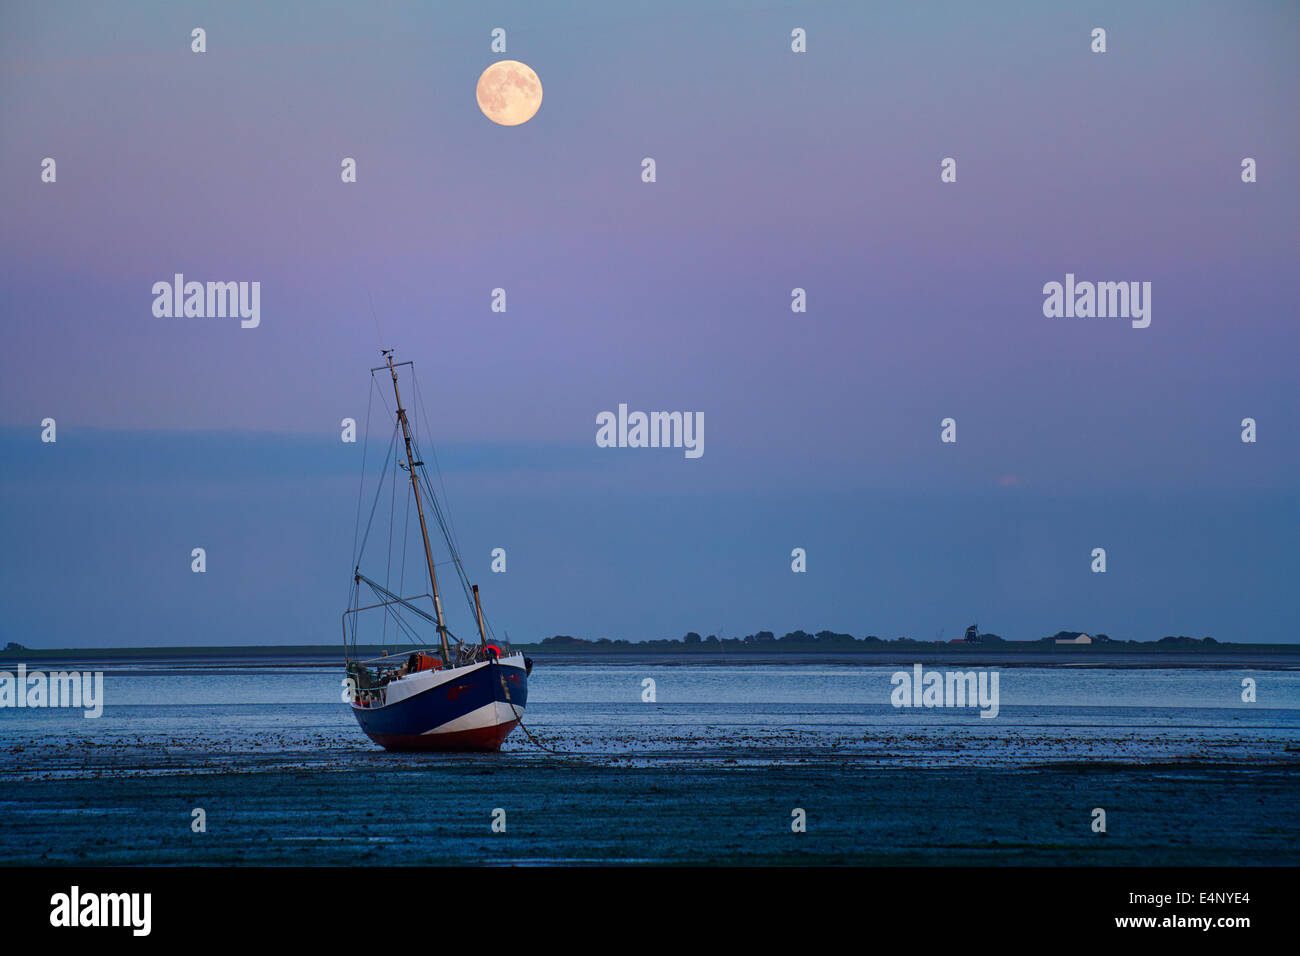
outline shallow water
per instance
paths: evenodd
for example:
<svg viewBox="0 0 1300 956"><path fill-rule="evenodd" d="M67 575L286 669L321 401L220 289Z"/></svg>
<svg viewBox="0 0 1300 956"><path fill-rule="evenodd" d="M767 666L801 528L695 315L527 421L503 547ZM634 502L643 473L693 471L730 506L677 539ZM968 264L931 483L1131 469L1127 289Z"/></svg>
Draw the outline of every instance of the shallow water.
<svg viewBox="0 0 1300 956"><path fill-rule="evenodd" d="M894 707L892 675L912 668L871 662L832 664L813 662L680 663L675 660L597 663L542 659L532 673L526 725L550 749L619 765L711 761L748 764L794 763L830 757L877 766L1001 768L1063 762L1201 762L1246 764L1292 759L1286 748L1300 740L1300 671L1239 668L997 667L998 715L982 718L978 707ZM340 669L313 661L189 661L178 663L115 662L90 666L104 673L104 714L92 720L71 709L0 709L0 779L37 779L109 774L190 773L300 767L321 767L382 753L361 734L341 696ZM502 749L521 760L547 755L527 734L517 729ZM1241 701L1245 677L1256 681L1257 703ZM984 669L926 664L925 671Z"/></svg>
<svg viewBox="0 0 1300 956"><path fill-rule="evenodd" d="M895 666L861 661L682 662L648 658L634 661L539 660L533 672L526 725L557 757L517 730L499 754L389 754L367 741L342 700L339 666L322 660L121 662L103 665L106 705L98 720L67 710L0 709L0 864L491 864L618 863L717 864L1246 865L1295 863L1300 754L1286 749L1300 739L1300 673L1284 669L1005 666L999 669L999 713L990 719L969 708L895 708L890 701ZM792 836L792 808L807 811L807 832ZM1241 702L1241 681L1255 679L1259 703ZM491 829L498 809L509 815L508 835ZM1094 831L1094 807L1107 811L1108 830ZM206 831L191 827L199 807L206 815ZM646 678L654 680L654 701L643 700Z"/></svg>

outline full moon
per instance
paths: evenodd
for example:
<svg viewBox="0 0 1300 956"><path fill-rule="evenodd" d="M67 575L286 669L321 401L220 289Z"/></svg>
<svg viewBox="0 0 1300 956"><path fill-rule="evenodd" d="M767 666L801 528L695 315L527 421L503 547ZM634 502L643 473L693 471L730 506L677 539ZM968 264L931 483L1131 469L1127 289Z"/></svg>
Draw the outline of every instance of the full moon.
<svg viewBox="0 0 1300 956"><path fill-rule="evenodd" d="M514 126L525 123L535 115L542 102L542 86L536 73L524 63L513 60L502 60L492 64L482 73L477 83L476 94L478 105L486 117L499 125Z"/></svg>

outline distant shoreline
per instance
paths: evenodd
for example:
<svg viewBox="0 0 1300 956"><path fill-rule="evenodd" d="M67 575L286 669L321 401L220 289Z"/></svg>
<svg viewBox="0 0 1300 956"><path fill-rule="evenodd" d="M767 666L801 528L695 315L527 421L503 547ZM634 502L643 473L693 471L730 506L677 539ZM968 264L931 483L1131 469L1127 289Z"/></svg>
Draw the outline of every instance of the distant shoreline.
<svg viewBox="0 0 1300 956"><path fill-rule="evenodd" d="M962 662L1083 664L1141 666L1155 660L1161 663L1209 666L1226 663L1259 664L1271 661L1283 666L1300 666L1300 644L1174 644L1113 642L1088 645L1061 645L1036 642L960 643L932 643L891 641L823 646L769 642L733 645L699 644L512 644L513 649L541 659L592 660L647 659L702 662L808 660L829 662L839 660L888 662L953 660ZM69 661L198 661L220 659L296 659L345 660L342 645L287 645L241 645L193 647L33 648L0 651L0 664ZM363 657L382 657L384 648L364 645L356 650ZM388 648L390 656L403 656L408 649Z"/></svg>

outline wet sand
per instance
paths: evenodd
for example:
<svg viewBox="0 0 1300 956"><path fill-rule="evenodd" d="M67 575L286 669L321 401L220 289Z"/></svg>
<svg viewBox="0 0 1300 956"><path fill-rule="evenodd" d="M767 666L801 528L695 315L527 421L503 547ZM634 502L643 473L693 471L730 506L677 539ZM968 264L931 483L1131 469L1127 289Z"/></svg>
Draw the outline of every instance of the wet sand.
<svg viewBox="0 0 1300 956"><path fill-rule="evenodd" d="M1000 716L986 720L970 709L897 709L889 704L889 672L856 668L653 668L551 664L535 673L537 702L526 718L533 733L564 756L549 754L518 730L497 755L388 754L369 743L338 699L337 674L298 663L276 669L202 665L203 675L129 662L106 678L112 693L101 719L85 720L75 711L10 711L0 730L0 864L530 865L555 863L1232 866L1300 864L1300 787L1296 679L1288 672L1253 672L1267 706L1242 706L1239 673L1108 670L1078 676L1044 668L1005 674ZM642 679L657 678L660 702L642 700ZM206 811L206 833L191 832L191 810ZM790 829L795 808L806 810L807 833ZM1093 832L1093 808L1106 811L1106 833ZM505 810L506 833L491 831L495 808Z"/></svg>
<svg viewBox="0 0 1300 956"><path fill-rule="evenodd" d="M1060 764L1027 768L883 768L852 759L820 758L796 765L745 765L731 758L625 766L616 759L553 757L352 754L297 769L245 759L238 770L95 772L6 781L0 801L0 864L453 864L651 863L664 864L1181 865L1296 864L1300 835L1300 775L1293 761L1270 764ZM807 833L791 832L792 809L806 810ZM207 833L190 831L194 807L206 810ZM1094 807L1106 809L1107 833L1091 831ZM491 832L493 809L506 811L506 833Z"/></svg>

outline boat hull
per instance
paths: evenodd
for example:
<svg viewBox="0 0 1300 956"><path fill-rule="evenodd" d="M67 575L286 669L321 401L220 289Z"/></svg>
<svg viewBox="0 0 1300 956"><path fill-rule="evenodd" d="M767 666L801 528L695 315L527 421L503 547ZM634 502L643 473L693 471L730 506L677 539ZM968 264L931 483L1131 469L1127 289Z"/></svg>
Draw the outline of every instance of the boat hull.
<svg viewBox="0 0 1300 956"><path fill-rule="evenodd" d="M425 672L388 684L385 705L366 707L354 703L350 706L361 728L372 741L391 751L495 751L520 721L527 701L527 668L523 656L517 654L498 660L433 672Z"/></svg>

